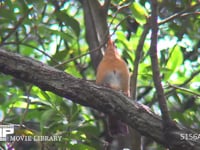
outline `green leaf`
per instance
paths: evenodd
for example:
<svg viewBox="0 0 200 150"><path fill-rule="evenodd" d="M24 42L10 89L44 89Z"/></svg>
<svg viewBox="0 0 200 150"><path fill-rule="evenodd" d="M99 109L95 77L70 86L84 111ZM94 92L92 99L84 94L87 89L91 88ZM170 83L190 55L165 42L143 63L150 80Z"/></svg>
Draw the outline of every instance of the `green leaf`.
<svg viewBox="0 0 200 150"><path fill-rule="evenodd" d="M147 11L146 10L140 3L136 2L134 2L131 7L132 12L134 17L138 23L142 25L146 23L146 19L148 15Z"/></svg>
<svg viewBox="0 0 200 150"><path fill-rule="evenodd" d="M94 135L99 136L100 135L100 131L99 128L98 128L94 126L89 125L91 126L87 125L84 125L86 126L80 126L78 129L78 131L80 131L86 134L87 135Z"/></svg>
<svg viewBox="0 0 200 150"><path fill-rule="evenodd" d="M80 110L77 104L73 103L71 109L70 107L71 113L70 111L71 115L71 120L69 121L74 121L78 120L78 118L80 114Z"/></svg>
<svg viewBox="0 0 200 150"><path fill-rule="evenodd" d="M55 118L55 114L56 114L55 110L51 109L47 109L49 110L44 111L41 116L41 120L40 124L41 122L41 127L45 127L43 126L47 125L48 122L53 120L51 119L54 118Z"/></svg>
<svg viewBox="0 0 200 150"><path fill-rule="evenodd" d="M22 45L20 45L20 53L24 55L25 56L29 56L33 54L34 53L34 49L31 47L26 46Z"/></svg>
<svg viewBox="0 0 200 150"><path fill-rule="evenodd" d="M66 25L71 27L75 33L77 37L80 35L80 27L79 22L67 14L63 11L57 11L59 12L55 12L57 13L55 14L59 20L65 23Z"/></svg>
<svg viewBox="0 0 200 150"><path fill-rule="evenodd" d="M13 12L7 9L0 8L2 9L0 9L0 14L1 18L5 18L9 20L10 20L10 23L13 19L15 22L16 18Z"/></svg>
<svg viewBox="0 0 200 150"><path fill-rule="evenodd" d="M16 102L15 103L10 105L10 107L13 107L26 109L28 104L26 103L28 102L18 101ZM29 104L28 110L29 109L36 109L37 107L37 106L33 104Z"/></svg>
<svg viewBox="0 0 200 150"><path fill-rule="evenodd" d="M64 59L67 55L69 51L68 49L64 49L66 50L59 51L55 53L52 57L53 58L58 61L63 61Z"/></svg>
<svg viewBox="0 0 200 150"><path fill-rule="evenodd" d="M169 58L166 66L166 70L167 68L168 70L165 74L165 80L168 80L175 71L177 71L177 68L178 70L180 66L183 62L183 56L180 46L177 45L171 49L170 50L170 58Z"/></svg>
<svg viewBox="0 0 200 150"><path fill-rule="evenodd" d="M46 30L49 30L47 31L53 34L61 36L63 39L67 40L71 40L73 37L70 35L66 33L64 33L60 31L55 30L46 28Z"/></svg>

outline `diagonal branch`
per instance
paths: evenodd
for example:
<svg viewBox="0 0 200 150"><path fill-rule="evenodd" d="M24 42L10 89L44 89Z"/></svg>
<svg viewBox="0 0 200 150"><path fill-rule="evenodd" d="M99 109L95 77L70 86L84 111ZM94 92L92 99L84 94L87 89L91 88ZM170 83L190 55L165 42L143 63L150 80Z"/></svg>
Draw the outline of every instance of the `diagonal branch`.
<svg viewBox="0 0 200 150"><path fill-rule="evenodd" d="M188 141L181 138L181 134L182 135L187 133L194 134L192 131L179 125L174 130L172 140L175 144L171 145L168 139L165 139L163 132L163 127L162 122L160 117L154 114L144 106L133 101L121 93L112 90L107 88L98 86L90 82L83 80L74 78L74 77L64 72L37 61L30 58L25 57L0 49L0 72L11 75L24 81L29 82L39 87L44 90L50 91L58 95L66 98L76 103L96 109L107 114L111 114L116 115L116 117L122 120L137 130L143 135L147 136L159 143L167 147L172 147L177 146L175 150L181 150L200 149L200 141Z"/></svg>
<svg viewBox="0 0 200 150"><path fill-rule="evenodd" d="M131 76L131 86L130 84L131 90L131 95L134 100L138 99L137 98L137 84L138 72L140 60L143 50L143 46L147 35L149 31L149 27L150 28L148 23L144 26L144 30L140 38L136 51L134 65L134 70L132 75Z"/></svg>
<svg viewBox="0 0 200 150"><path fill-rule="evenodd" d="M158 23L160 25L171 21L179 17L182 17L190 15L199 15L199 12L195 12L191 13L187 12L190 11L194 9L199 7L200 5L200 3L198 3L194 5L189 7L188 8L183 10L179 12L174 14L175 15L170 16L167 18L163 20Z"/></svg>

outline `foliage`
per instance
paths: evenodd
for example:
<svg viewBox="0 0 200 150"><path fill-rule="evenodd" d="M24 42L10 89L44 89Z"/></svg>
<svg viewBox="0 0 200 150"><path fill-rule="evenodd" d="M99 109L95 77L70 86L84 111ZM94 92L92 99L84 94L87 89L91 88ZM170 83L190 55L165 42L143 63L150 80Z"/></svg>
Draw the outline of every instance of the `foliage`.
<svg viewBox="0 0 200 150"><path fill-rule="evenodd" d="M28 56L56 67L76 77L91 80L95 79L94 69L92 67L89 54L59 66L57 65L87 52L88 48L85 38L83 11L81 5L78 1L62 1L58 2L53 0L46 1L34 0L25 0L19 1L8 0L0 2L0 46L18 53L25 56ZM171 117L177 121L192 128L198 129L200 126L200 112L199 114L200 97L199 93L200 89L200 59L199 55L200 51L200 23L199 8L188 9L198 3L196 0L184 0L186 1L173 0L161 1L159 5L159 35L158 44L160 67L162 78L162 83L165 88L165 92ZM104 131L104 127L101 116L93 110L73 103L52 93L43 91L34 86L5 75L0 73L0 118L3 124L13 124L26 125L31 133L35 135L62 135L62 141L54 143L58 149L73 149L80 150L85 149L89 150L98 149L102 149L105 142L99 138ZM135 1L113 0L109 11L108 24L112 23L109 30L114 31L119 22L120 24L115 33L115 42L117 47L128 64L131 71L134 69L133 63L135 59L135 51L142 33L144 25L150 15L151 10L149 1L141 0ZM138 74L138 101L148 105L157 113L161 113L155 97L155 91L152 79L152 72L150 67L149 46L151 40L149 34L145 41ZM117 16L112 16L116 11L118 5L122 6L129 5L122 11L118 12ZM162 21L178 12L182 12L177 17L163 23ZM127 16L126 21L120 21ZM150 145L156 149L157 145ZM0 146L6 147L6 143ZM43 143L35 144L41 146Z"/></svg>

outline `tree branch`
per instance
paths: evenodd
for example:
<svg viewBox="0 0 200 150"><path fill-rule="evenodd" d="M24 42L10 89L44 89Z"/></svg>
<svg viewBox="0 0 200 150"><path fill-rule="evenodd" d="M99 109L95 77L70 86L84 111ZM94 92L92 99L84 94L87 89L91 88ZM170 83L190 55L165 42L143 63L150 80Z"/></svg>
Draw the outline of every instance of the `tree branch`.
<svg viewBox="0 0 200 150"><path fill-rule="evenodd" d="M175 85L168 83L169 87L172 87L174 91L175 90L179 90L189 93L194 96L196 96L200 98L200 94L199 94L196 92L190 90L186 88L184 88L180 86Z"/></svg>
<svg viewBox="0 0 200 150"><path fill-rule="evenodd" d="M167 18L163 20L158 23L160 25L171 21L179 17L184 17L190 15L199 15L199 12L195 12L189 13L187 12L190 11L194 9L199 7L200 5L200 3L198 3L194 5L189 7L188 8L183 10L179 12L174 14L175 15L170 16Z"/></svg>
<svg viewBox="0 0 200 150"><path fill-rule="evenodd" d="M101 43L103 43L104 39L102 39L106 36L104 36L108 30L106 18L107 18L107 13L106 15L103 8L100 4L98 0L79 0L81 3L83 7L84 13L84 17L86 29L86 39L90 50L96 49L100 44ZM96 71L96 69L102 57L101 51L96 51L92 53L91 52L91 57L93 66ZM104 46L100 49L103 51L104 50Z"/></svg>
<svg viewBox="0 0 200 150"><path fill-rule="evenodd" d="M144 30L140 38L136 51L134 65L134 70L132 75L131 76L131 84L130 82L131 94L132 97L135 101L137 98L137 80L139 65L141 56L143 51L143 47L145 40L150 28L149 25L149 23L148 23L144 26Z"/></svg>
<svg viewBox="0 0 200 150"><path fill-rule="evenodd" d="M0 49L0 72L11 75L24 81L29 82L39 87L43 90L50 91L58 95L66 98L76 103L96 109L107 114L113 114L120 119L139 131L143 135L147 136L153 139L157 142L167 147L173 147L173 145L169 145L169 140L165 139L163 132L163 127L162 122L160 117L154 114L142 105L132 101L132 100L120 93L107 88L98 86L90 82L79 79L77 79L70 75L64 72L32 59L28 58ZM189 150L192 148L196 148L200 149L200 141L189 141L181 139L180 134L195 133L179 125L177 125L178 127L173 134L175 135L172 139L178 146L177 150Z"/></svg>
<svg viewBox="0 0 200 150"><path fill-rule="evenodd" d="M171 121L168 110L166 102L166 99L164 94L164 90L161 83L161 79L160 75L158 59L157 52L157 34L158 30L157 15L157 0L151 0L152 9L151 24L152 33L151 34L151 42L150 51L151 63L153 75L154 84L157 92L157 97L159 101L159 105L161 110L162 117L164 125L166 125L167 126Z"/></svg>

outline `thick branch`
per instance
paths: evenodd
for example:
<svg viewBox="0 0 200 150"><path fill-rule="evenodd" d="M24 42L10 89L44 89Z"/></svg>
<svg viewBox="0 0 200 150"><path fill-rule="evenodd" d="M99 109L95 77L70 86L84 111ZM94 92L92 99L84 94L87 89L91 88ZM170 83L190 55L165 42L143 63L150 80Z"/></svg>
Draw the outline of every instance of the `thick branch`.
<svg viewBox="0 0 200 150"><path fill-rule="evenodd" d="M0 49L0 72L11 75L24 81L29 82L39 87L44 90L50 91L56 94L71 100L76 103L96 109L107 114L113 114L128 124L132 127L138 130L140 133L153 139L157 142L165 146L170 147L177 146L175 150L181 150L200 149L200 142L196 141L191 141L181 140L180 134L187 133L193 133L188 129L178 126L178 129L175 129L173 133L173 137L171 140L177 145L169 145L169 140L164 138L162 123L161 118L151 112L143 106L131 100L122 94L112 90L104 87L100 87L90 82L79 79L77 79L66 73L29 58L28 58L9 52Z"/></svg>
<svg viewBox="0 0 200 150"><path fill-rule="evenodd" d="M98 0L80 0L80 1L82 4L84 12L84 16L86 31L86 39L90 50L95 49L102 43L103 43L105 37L108 37L106 36L108 29L106 20L107 16L107 13L100 4ZM102 57L101 51L96 51L92 53L91 54L91 58L95 71ZM101 50L104 50L104 48L101 48Z"/></svg>

